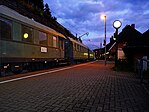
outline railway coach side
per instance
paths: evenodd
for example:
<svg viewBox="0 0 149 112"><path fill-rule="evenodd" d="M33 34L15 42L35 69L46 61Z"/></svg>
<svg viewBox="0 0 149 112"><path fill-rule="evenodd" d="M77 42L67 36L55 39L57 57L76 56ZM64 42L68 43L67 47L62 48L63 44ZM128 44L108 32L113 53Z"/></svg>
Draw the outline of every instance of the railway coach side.
<svg viewBox="0 0 149 112"><path fill-rule="evenodd" d="M69 37L67 37L67 39L65 43L65 57L66 59L70 59L72 64L72 62L75 63L80 62L84 62L89 60L89 54L88 50L89 48L79 41Z"/></svg>
<svg viewBox="0 0 149 112"><path fill-rule="evenodd" d="M33 70L37 69L41 69L46 66L48 67L49 66L54 65L61 61L64 61L64 44L65 36L48 27L41 24L33 20L21 15L15 11L5 6L1 5L0 6L0 56L0 60L1 72L12 71L16 72L21 71L24 69L29 69Z"/></svg>

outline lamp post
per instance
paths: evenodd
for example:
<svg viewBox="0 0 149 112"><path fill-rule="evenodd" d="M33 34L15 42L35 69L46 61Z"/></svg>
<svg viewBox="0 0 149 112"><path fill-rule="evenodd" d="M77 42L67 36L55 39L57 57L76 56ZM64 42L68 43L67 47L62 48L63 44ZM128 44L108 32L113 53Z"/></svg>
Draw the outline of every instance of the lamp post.
<svg viewBox="0 0 149 112"><path fill-rule="evenodd" d="M113 23L113 27L117 30L115 31L116 45L116 49L115 62L115 68L117 66L117 62L118 54L118 30L121 26L122 25L121 21L117 20L116 19Z"/></svg>
<svg viewBox="0 0 149 112"><path fill-rule="evenodd" d="M104 20L104 27L105 37L104 41L105 49L105 66L106 64L106 15L101 15L101 19Z"/></svg>

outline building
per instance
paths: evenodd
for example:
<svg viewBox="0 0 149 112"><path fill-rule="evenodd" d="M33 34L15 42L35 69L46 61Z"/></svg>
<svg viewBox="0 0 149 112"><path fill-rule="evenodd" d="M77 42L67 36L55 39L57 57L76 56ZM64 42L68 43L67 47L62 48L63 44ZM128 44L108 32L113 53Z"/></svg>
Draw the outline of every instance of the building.
<svg viewBox="0 0 149 112"><path fill-rule="evenodd" d="M136 61L139 59L142 59L144 56L149 57L149 30L148 30L142 34L143 33L141 33L135 29L135 25L133 24L131 25L127 25L127 26L123 28L123 30L119 33L117 43L115 42L111 47L109 50L110 53L115 53L116 55L116 47L118 44L118 61L119 59L122 60L126 60L130 63L129 64L133 66L134 69L136 65Z"/></svg>

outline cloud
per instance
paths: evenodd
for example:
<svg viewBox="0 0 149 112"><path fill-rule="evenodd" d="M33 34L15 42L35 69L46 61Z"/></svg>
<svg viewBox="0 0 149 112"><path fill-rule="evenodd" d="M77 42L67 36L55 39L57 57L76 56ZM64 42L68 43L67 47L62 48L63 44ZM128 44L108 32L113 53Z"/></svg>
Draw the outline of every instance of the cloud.
<svg viewBox="0 0 149 112"><path fill-rule="evenodd" d="M51 10L53 15L57 18L58 22L65 26L69 30L74 34L76 34L80 35L86 32L90 32L89 36L85 38L94 40L96 44L97 41L98 44L100 40L96 38L102 37L103 39L104 35L104 21L100 19L100 15L104 13L107 17L107 41L113 35L114 31L114 29L112 25L114 21L114 20L118 19L122 21L122 26L120 30L126 26L128 24L136 24L136 27L138 31L145 32L149 27L149 11L148 6L149 8L149 2L147 2L147 0L101 0L43 0L46 1L44 2L49 4ZM93 38L97 39L96 41Z"/></svg>

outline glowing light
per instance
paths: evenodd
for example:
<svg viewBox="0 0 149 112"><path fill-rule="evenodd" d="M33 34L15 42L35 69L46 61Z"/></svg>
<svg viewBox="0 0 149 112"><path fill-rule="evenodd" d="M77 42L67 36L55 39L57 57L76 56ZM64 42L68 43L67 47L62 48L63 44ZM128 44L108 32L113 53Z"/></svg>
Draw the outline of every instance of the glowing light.
<svg viewBox="0 0 149 112"><path fill-rule="evenodd" d="M28 33L24 33L24 37L25 39L28 38L29 34L28 36Z"/></svg>
<svg viewBox="0 0 149 112"><path fill-rule="evenodd" d="M92 57L95 55L91 54L89 55Z"/></svg>
<svg viewBox="0 0 149 112"><path fill-rule="evenodd" d="M115 22L114 20L113 27L117 29L121 27L122 24L121 21L117 20Z"/></svg>
<svg viewBox="0 0 149 112"><path fill-rule="evenodd" d="M88 53L82 53L86 56L88 56Z"/></svg>
<svg viewBox="0 0 149 112"><path fill-rule="evenodd" d="M103 20L107 19L106 18L106 15L102 15L99 17Z"/></svg>
<svg viewBox="0 0 149 112"><path fill-rule="evenodd" d="M113 40L116 40L116 38L113 38Z"/></svg>

